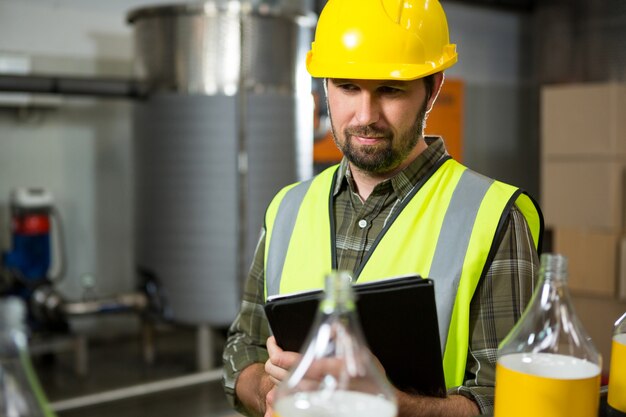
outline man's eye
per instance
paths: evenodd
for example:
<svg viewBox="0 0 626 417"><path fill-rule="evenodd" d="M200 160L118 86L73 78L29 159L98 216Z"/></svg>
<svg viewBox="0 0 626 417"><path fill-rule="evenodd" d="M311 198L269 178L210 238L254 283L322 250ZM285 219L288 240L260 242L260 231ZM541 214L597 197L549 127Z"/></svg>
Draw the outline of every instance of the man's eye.
<svg viewBox="0 0 626 417"><path fill-rule="evenodd" d="M389 86L382 86L377 90L382 94L389 95L393 95L402 93L403 90L400 89L395 87Z"/></svg>
<svg viewBox="0 0 626 417"><path fill-rule="evenodd" d="M337 87L345 91L357 91L358 89L358 87L356 85L352 84L341 84Z"/></svg>

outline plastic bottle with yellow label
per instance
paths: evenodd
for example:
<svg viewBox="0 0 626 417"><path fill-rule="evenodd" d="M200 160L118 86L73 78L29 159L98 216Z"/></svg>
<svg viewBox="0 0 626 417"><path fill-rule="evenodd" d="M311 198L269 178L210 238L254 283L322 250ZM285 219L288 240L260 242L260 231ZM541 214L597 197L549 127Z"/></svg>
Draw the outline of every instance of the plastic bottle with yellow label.
<svg viewBox="0 0 626 417"><path fill-rule="evenodd" d="M544 254L541 258L538 286L521 318L499 347L496 369L495 417L518 417L539 416L562 417L597 417L599 407L600 389L601 358L576 315L567 286L567 258L557 254Z"/></svg>
<svg viewBox="0 0 626 417"><path fill-rule="evenodd" d="M373 362L359 323L350 276L347 272L334 272L326 277L324 296L320 303L314 324L302 351L302 357L290 372L287 378L278 385L274 402L274 415L280 417L396 417L397 409L395 395L389 383Z"/></svg>
<svg viewBox="0 0 626 417"><path fill-rule="evenodd" d="M607 402L608 404L608 414L612 417L626 417L626 312L616 321L612 342L609 381Z"/></svg>

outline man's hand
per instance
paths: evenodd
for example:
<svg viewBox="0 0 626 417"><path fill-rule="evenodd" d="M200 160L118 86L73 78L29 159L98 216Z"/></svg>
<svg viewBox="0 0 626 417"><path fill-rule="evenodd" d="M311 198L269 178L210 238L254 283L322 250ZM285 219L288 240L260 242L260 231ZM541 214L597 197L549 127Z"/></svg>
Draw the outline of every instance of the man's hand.
<svg viewBox="0 0 626 417"><path fill-rule="evenodd" d="M268 338L267 345L269 357L265 364L265 372L269 375L272 382L277 385L287 377L289 370L295 366L302 356L300 353L284 351L277 345L274 336ZM342 372L344 359L338 358L320 358L310 364L310 366L302 376L303 380L307 380L312 384L318 384L324 376L329 375L339 378L339 373Z"/></svg>
<svg viewBox="0 0 626 417"><path fill-rule="evenodd" d="M267 410L267 397L269 392L274 388L274 384L270 381L270 377L266 374L262 363L254 363L243 369L237 380L235 387L237 398L250 415L257 416L264 416Z"/></svg>
<svg viewBox="0 0 626 417"><path fill-rule="evenodd" d="M276 386L274 385L272 389L267 393L265 401L265 412L264 417L273 417L274 415L273 409L274 397L276 390Z"/></svg>
<svg viewBox="0 0 626 417"><path fill-rule="evenodd" d="M254 364L244 370L240 376L236 388L239 399L256 415L267 417L272 417L276 386L286 378L290 369L297 363L301 356L299 353L285 351L278 346L274 337L270 337L267 341L269 358L264 365L260 363ZM396 390L400 417L445 416L475 416L479 414L478 406L473 401L459 395L451 395L446 398L434 398L408 394ZM342 367L336 358L328 358L328 360L320 361L310 368L305 377L311 384L318 384L321 376L335 373ZM384 374L384 369L372 354L370 360L375 360L377 365Z"/></svg>
<svg viewBox="0 0 626 417"><path fill-rule="evenodd" d="M413 394L409 394L396 390L398 402L398 417L467 417L478 416L480 413L478 406L475 402L461 395L449 395L445 398L427 397Z"/></svg>
<svg viewBox="0 0 626 417"><path fill-rule="evenodd" d="M242 371L237 381L235 388L237 397L244 407L253 415L258 416L271 417L273 413L272 404L273 406L276 385L282 381L286 376L289 370L300 358L300 354L295 352L287 352L281 349L277 344L274 337L270 337L267 342L269 358L265 364L261 363L253 363Z"/></svg>
<svg viewBox="0 0 626 417"><path fill-rule="evenodd" d="M269 357L265 364L265 372L270 376L270 380L276 385L286 378L287 375L292 366L297 363L301 356L299 353L293 352L285 351L278 346L273 335L267 339L267 346Z"/></svg>
<svg viewBox="0 0 626 417"><path fill-rule="evenodd" d="M265 364L264 369L273 385L272 389L267 394L265 398L265 404L266 408L264 417L272 417L273 411L274 396L276 391L276 386L285 379L291 367L297 363L301 356L300 353L285 351L277 345L275 338L272 336L267 339L267 346L269 357Z"/></svg>

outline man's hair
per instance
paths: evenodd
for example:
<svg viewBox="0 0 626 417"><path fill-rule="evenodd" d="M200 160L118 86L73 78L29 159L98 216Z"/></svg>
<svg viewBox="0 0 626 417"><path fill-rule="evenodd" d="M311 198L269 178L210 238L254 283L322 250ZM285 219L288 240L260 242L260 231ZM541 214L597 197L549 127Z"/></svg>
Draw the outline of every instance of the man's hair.
<svg viewBox="0 0 626 417"><path fill-rule="evenodd" d="M431 97L433 93L433 91L435 80L435 74L431 74L423 78L426 92L426 100L428 101Z"/></svg>

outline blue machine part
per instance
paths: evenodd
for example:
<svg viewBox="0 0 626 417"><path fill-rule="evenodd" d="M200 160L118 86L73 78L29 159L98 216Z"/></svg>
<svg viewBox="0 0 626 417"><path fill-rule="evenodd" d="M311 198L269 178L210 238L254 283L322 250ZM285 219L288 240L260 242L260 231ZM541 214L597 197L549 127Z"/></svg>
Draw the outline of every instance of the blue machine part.
<svg viewBox="0 0 626 417"><path fill-rule="evenodd" d="M41 280L46 279L51 265L51 254L50 233L34 234L21 234L15 233L12 237L12 251L3 253L3 267L17 274L24 280L26 285L30 283L34 284Z"/></svg>

